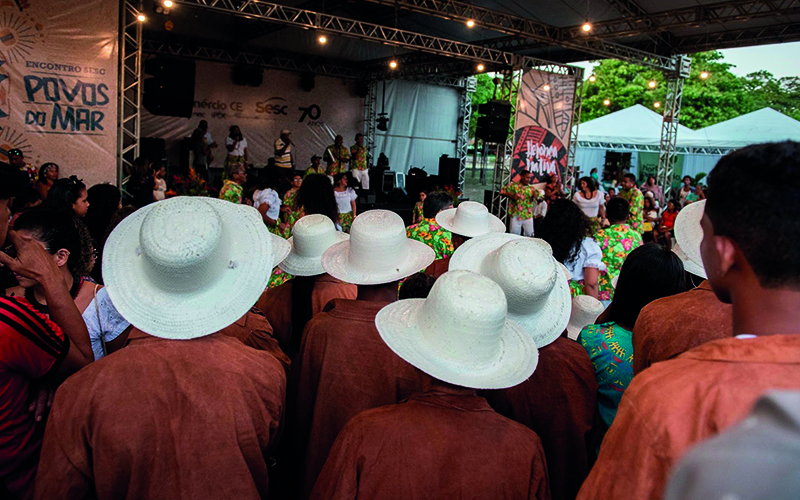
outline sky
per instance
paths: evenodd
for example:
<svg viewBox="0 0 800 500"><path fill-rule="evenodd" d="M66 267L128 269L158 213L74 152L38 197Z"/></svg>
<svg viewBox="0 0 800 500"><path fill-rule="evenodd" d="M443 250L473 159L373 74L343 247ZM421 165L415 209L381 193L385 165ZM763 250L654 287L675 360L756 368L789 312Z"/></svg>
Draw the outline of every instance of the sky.
<svg viewBox="0 0 800 500"><path fill-rule="evenodd" d="M767 70L778 78L790 76L800 76L800 42L789 43L720 50L725 57L724 61L735 65L730 71L738 76L745 76L750 73L761 70ZM597 64L588 61L573 64L586 68L585 77L589 78L592 68Z"/></svg>

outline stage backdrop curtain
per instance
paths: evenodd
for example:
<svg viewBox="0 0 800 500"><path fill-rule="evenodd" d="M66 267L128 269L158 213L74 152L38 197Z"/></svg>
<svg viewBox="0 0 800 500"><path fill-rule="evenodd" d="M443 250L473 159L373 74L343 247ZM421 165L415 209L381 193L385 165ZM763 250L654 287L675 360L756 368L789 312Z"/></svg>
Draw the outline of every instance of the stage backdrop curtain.
<svg viewBox="0 0 800 500"><path fill-rule="evenodd" d="M455 157L457 126L459 112L459 91L455 88L422 84L417 82L399 80L386 82L386 94L385 107L389 117L388 132L376 131L373 164L381 152L388 156L392 170L405 173L412 167L424 168L429 175L437 175L440 156L444 154ZM383 94L384 84L378 82L377 105L378 112L382 110L381 98Z"/></svg>

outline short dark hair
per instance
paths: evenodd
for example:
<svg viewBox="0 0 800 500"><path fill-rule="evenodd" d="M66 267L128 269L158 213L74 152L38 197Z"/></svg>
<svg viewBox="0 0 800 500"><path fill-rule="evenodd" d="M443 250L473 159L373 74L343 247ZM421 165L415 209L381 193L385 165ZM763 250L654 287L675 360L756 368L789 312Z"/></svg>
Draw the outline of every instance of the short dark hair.
<svg viewBox="0 0 800 500"><path fill-rule="evenodd" d="M357 133L355 136L356 141L359 137L364 137L363 133Z"/></svg>
<svg viewBox="0 0 800 500"><path fill-rule="evenodd" d="M400 287L398 297L400 300L407 299L416 299L426 298L437 278L421 272L418 272L405 279Z"/></svg>
<svg viewBox="0 0 800 500"><path fill-rule="evenodd" d="M606 203L606 215L610 223L620 223L625 221L629 217L630 211L630 205L628 201L621 197L613 197Z"/></svg>
<svg viewBox="0 0 800 500"><path fill-rule="evenodd" d="M613 300L609 307L610 319L615 322L633 328L640 312L646 305L655 300L685 291L686 285L683 264L678 256L671 251L655 243L648 243L633 250L626 258L620 272Z"/></svg>
<svg viewBox="0 0 800 500"><path fill-rule="evenodd" d="M423 205L423 216L428 219L435 218L438 213L453 204L453 198L445 192L437 191L427 195Z"/></svg>
<svg viewBox="0 0 800 500"><path fill-rule="evenodd" d="M525 169L521 169L523 170L520 170L519 175L522 176L527 174L531 174L531 172Z"/></svg>
<svg viewBox="0 0 800 500"><path fill-rule="evenodd" d="M29 178L25 173L5 162L0 162L0 199L9 199L15 197L25 186L29 184Z"/></svg>
<svg viewBox="0 0 800 500"><path fill-rule="evenodd" d="M636 176L634 174L630 173L626 173L623 175L623 179L628 179L634 182L635 184L636 180Z"/></svg>
<svg viewBox="0 0 800 500"><path fill-rule="evenodd" d="M798 202L798 187L800 183L800 143L792 141L748 146L722 157L708 177L705 212L713 226L714 234L727 237L734 241L757 276L760 284L766 288L777 288L785 286L800 288L800 260L797 256L800 228L800 206ZM765 175L753 176L751 172L759 172Z"/></svg>
<svg viewBox="0 0 800 500"><path fill-rule="evenodd" d="M34 238L44 243L50 253L54 254L61 249L69 251L67 266L73 276L78 277L88 273L92 246L91 241L83 241L78 225L80 222L75 220L75 216L70 213L56 211L47 207L38 207L22 212L16 220L14 226L17 231L29 231Z"/></svg>

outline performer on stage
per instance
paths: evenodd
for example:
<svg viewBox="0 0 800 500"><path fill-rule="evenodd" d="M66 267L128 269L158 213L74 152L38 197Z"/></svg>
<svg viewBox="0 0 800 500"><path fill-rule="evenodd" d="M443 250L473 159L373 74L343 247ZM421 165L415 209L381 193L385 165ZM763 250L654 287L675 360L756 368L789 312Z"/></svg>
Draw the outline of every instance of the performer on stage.
<svg viewBox="0 0 800 500"><path fill-rule="evenodd" d="M283 129L279 138L275 141L274 146L275 153L274 156L275 165L280 173L284 176L288 178L294 167L293 143L290 137L291 133L289 129Z"/></svg>
<svg viewBox="0 0 800 500"><path fill-rule="evenodd" d="M354 180L360 182L362 189L369 190L369 177L368 152L367 148L364 144L364 138L363 134L359 133L355 137L356 143L350 148L351 158L351 173Z"/></svg>
<svg viewBox="0 0 800 500"><path fill-rule="evenodd" d="M325 167L321 166L321 157L315 154L311 158L311 165L306 169L303 177L314 174L318 174L327 175Z"/></svg>
<svg viewBox="0 0 800 500"><path fill-rule="evenodd" d="M350 160L350 152L343 144L343 137L340 135L336 135L334 144L329 146L326 149L323 156L327 164L327 172L329 176L334 176L339 173L343 173L347 172L347 164Z"/></svg>
<svg viewBox="0 0 800 500"><path fill-rule="evenodd" d="M232 125L229 129L229 135L226 139L226 148L228 152L224 165L225 167L226 173L235 165L240 165L246 168L248 161L248 144L246 138L244 138L240 129L237 125Z"/></svg>

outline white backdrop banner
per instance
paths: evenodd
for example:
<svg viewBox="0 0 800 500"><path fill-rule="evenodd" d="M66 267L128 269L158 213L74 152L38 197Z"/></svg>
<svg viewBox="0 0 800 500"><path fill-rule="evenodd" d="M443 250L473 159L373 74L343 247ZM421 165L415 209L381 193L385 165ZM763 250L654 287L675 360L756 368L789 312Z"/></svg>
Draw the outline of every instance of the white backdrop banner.
<svg viewBox="0 0 800 500"><path fill-rule="evenodd" d="M141 136L166 139L167 157L170 165L179 165L180 140L189 136L203 118L209 123L209 131L219 147L212 151L215 159L211 167L222 167L226 155L225 142L230 125L238 125L248 143L248 160L257 167L263 167L274 154L274 143L283 128L291 130L297 169L309 167L312 154L322 155L327 146L332 144L336 134L343 134L345 146L353 145L355 134L363 130L363 99L356 95L354 82L317 75L314 89L308 93L299 87L300 76L293 73L264 69L264 83L259 87L238 86L232 83L230 77L233 66L219 63L197 61L196 66L195 99L192 119L150 115L145 109L142 113Z"/></svg>
<svg viewBox="0 0 800 500"><path fill-rule="evenodd" d="M76 174L88 184L116 181L117 93L117 59L119 4L117 0L27 0L0 2L0 160L7 161L7 151L16 148L22 150L28 164L35 168L47 161L60 164L62 176Z"/></svg>

